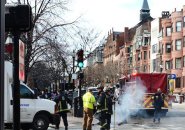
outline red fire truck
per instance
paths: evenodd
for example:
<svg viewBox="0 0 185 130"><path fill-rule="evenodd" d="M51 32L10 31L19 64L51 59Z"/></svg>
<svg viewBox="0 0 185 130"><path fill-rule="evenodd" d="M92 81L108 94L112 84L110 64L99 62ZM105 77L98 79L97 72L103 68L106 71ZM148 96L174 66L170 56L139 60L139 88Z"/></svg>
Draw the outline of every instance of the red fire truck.
<svg viewBox="0 0 185 130"><path fill-rule="evenodd" d="M136 88L138 84L137 82L139 81L136 79L139 79L142 83L145 88L146 88L145 91L143 99L142 109L141 107L140 109L146 110L146 112L151 114L152 113L154 112L153 101L153 97L159 87L164 95L164 106L162 108L164 114L166 114L166 113L171 105L171 96L169 95L168 86L168 74L164 73L134 73L129 76L121 79L120 78L120 83L121 81L123 88L122 86L123 94L126 89L128 89L125 87L132 87L134 84Z"/></svg>

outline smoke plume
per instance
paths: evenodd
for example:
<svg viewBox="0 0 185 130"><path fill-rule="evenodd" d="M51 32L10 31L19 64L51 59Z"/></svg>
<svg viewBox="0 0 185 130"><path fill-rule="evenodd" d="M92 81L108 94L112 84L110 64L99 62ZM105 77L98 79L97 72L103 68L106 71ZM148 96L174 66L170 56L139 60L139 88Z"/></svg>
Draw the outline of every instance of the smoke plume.
<svg viewBox="0 0 185 130"><path fill-rule="evenodd" d="M118 123L126 121L130 116L136 114L140 108L142 108L144 98L145 90L146 92L146 87L145 87L140 79L136 79L136 80L126 83L124 87L125 89L125 90L121 95L119 98L119 104L117 104L116 109L116 122Z"/></svg>

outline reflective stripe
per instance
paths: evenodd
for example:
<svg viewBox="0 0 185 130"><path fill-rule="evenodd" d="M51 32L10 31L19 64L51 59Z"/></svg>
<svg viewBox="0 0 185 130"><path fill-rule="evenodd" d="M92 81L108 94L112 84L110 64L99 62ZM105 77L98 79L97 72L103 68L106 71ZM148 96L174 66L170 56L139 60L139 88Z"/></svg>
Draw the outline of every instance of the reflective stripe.
<svg viewBox="0 0 185 130"><path fill-rule="evenodd" d="M108 111L107 105L107 101L105 97L105 109L107 109Z"/></svg>
<svg viewBox="0 0 185 130"><path fill-rule="evenodd" d="M105 104L104 109L98 110L97 111L97 112L106 111L108 110L107 105L107 99L105 97ZM102 105L98 102L97 101L97 105L101 106Z"/></svg>
<svg viewBox="0 0 185 130"><path fill-rule="evenodd" d="M60 100L59 104L59 108L60 106L59 112L65 111L69 111L69 109L62 109L62 104Z"/></svg>
<svg viewBox="0 0 185 130"><path fill-rule="evenodd" d="M59 104L60 110L58 111L62 111L62 105L60 100Z"/></svg>
<svg viewBox="0 0 185 130"><path fill-rule="evenodd" d="M69 111L69 109L62 109L64 110L60 110L60 112L65 111Z"/></svg>
<svg viewBox="0 0 185 130"><path fill-rule="evenodd" d="M107 126L106 127L107 123L105 123L99 128L106 128Z"/></svg>

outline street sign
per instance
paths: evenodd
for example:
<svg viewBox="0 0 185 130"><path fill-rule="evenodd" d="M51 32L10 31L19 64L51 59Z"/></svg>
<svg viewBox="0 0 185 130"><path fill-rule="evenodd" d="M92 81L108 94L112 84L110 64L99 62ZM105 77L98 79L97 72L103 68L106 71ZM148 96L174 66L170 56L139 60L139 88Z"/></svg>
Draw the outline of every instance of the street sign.
<svg viewBox="0 0 185 130"><path fill-rule="evenodd" d="M176 79L176 74L169 74L168 77L170 79Z"/></svg>
<svg viewBox="0 0 185 130"><path fill-rule="evenodd" d="M25 71L24 64L25 66L24 62L25 48L25 47L24 43L20 40L19 41L19 80L24 81L25 79Z"/></svg>
<svg viewBox="0 0 185 130"><path fill-rule="evenodd" d="M176 74L171 74L171 79L176 79Z"/></svg>
<svg viewBox="0 0 185 130"><path fill-rule="evenodd" d="M72 75L72 79L77 79L77 74L73 73Z"/></svg>

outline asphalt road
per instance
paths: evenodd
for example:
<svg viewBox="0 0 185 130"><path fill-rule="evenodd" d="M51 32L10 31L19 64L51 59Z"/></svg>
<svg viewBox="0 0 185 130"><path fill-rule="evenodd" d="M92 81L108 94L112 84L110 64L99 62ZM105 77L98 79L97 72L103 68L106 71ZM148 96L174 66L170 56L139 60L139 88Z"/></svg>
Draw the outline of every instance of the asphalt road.
<svg viewBox="0 0 185 130"><path fill-rule="evenodd" d="M118 125L119 121L118 118L120 118L122 116L118 114L117 113L115 117L116 121L114 124L114 114L112 117L111 130L185 130L185 103L181 104L173 104L173 105L172 109L170 109L166 116L161 118L161 124L153 123L153 118L151 117L135 117L129 118L125 124ZM83 118L80 118L74 117L70 114L69 113L68 120L69 126L68 130L82 130L82 126ZM94 119L93 122L94 125L92 126L92 130L99 130L100 128L100 126L95 124L98 123L98 120ZM64 128L62 120L61 119L60 129L58 130L64 130ZM55 130L55 128L54 126L50 126L48 130Z"/></svg>
<svg viewBox="0 0 185 130"><path fill-rule="evenodd" d="M153 118L151 117L133 117L128 119L126 124L118 125L118 122L115 123L115 127L114 124L114 118L112 115L112 119L111 130L123 130L121 129L128 130L185 130L185 104L182 105L178 104L176 106L174 105L173 109L170 109L166 116L161 118L161 124L153 123ZM69 130L82 130L82 123L83 118L79 118L73 117L69 115L68 119L69 123ZM100 129L100 126L96 125L92 125L92 130L96 130ZM60 130L64 130L63 123L61 120ZM98 122L95 118L93 122L95 124ZM50 128L49 130L54 130L54 128Z"/></svg>

